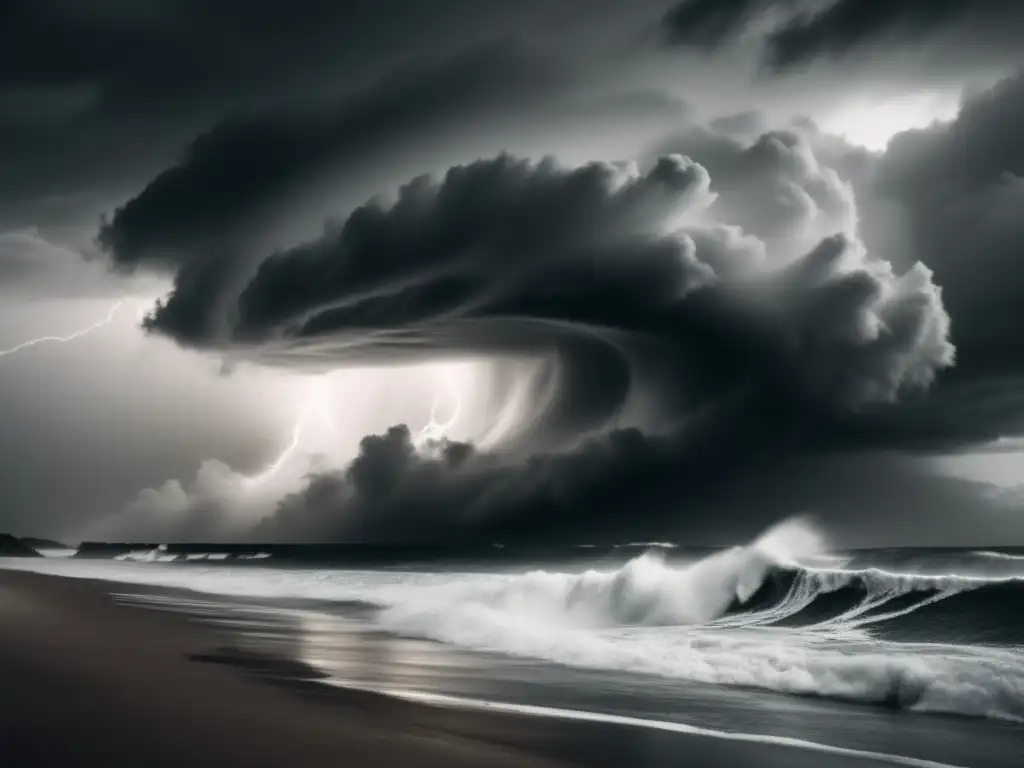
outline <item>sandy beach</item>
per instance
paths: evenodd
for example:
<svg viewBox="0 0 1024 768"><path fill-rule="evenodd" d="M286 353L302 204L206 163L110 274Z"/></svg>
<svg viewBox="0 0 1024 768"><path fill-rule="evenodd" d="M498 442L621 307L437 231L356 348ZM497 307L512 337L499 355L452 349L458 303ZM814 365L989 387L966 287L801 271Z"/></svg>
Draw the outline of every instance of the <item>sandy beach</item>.
<svg viewBox="0 0 1024 768"><path fill-rule="evenodd" d="M648 728L418 703L319 683L309 669L288 659L255 661L223 651L223 638L179 615L119 605L111 596L120 585L0 570L0 763L7 768L63 764L213 766L222 764L329 766L599 766L784 766L788 768L887 765L891 762L862 756L831 754L777 744L746 743Z"/></svg>
<svg viewBox="0 0 1024 768"><path fill-rule="evenodd" d="M384 766L552 766L558 764L535 755L434 730L404 727L379 708L323 706L284 690L258 682L229 668L189 660L209 649L203 632L174 617L118 607L93 583L6 572L0 575L0 746L0 763L7 767L70 764L211 766L223 764L329 766L347 765Z"/></svg>

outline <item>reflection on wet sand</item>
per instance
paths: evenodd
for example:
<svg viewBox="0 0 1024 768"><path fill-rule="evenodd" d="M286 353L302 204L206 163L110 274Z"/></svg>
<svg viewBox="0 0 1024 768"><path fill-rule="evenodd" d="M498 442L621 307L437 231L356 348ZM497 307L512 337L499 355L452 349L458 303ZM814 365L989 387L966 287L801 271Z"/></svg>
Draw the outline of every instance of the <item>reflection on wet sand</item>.
<svg viewBox="0 0 1024 768"><path fill-rule="evenodd" d="M888 764L1017 768L1005 755L1016 755L1020 729L1009 723L939 717L914 716L835 701L786 696L731 687L699 685L651 676L561 667L532 659L461 650L440 643L391 635L376 629L365 613L340 604L329 613L298 606L293 599L277 605L166 593L119 596L122 601L152 609L180 611L216 632L222 644L199 661L228 664L273 680L307 695L330 699L329 687L344 686L344 696L334 704L367 709L379 707L379 691L389 692L438 706L389 702L389 716L400 710L409 724L449 731L457 727L459 735L522 747L525 742L537 754L578 762L581 738L587 740L585 765L618 767L631 761L644 766L675 765L679 735L665 730L717 733L720 739L736 733L777 744L787 739L806 743L800 750L785 750L786 766L807 765L817 767L843 764L843 752L859 752L855 765ZM466 702L498 702L504 707L520 707L520 715L496 712L453 718L451 708L464 709ZM778 755L769 751L758 766L772 766ZM573 721L579 715L606 719L602 723ZM609 742L594 750L596 733ZM523 712L549 716L523 718ZM614 727L642 723L647 727ZM715 743L709 749L727 748Z"/></svg>

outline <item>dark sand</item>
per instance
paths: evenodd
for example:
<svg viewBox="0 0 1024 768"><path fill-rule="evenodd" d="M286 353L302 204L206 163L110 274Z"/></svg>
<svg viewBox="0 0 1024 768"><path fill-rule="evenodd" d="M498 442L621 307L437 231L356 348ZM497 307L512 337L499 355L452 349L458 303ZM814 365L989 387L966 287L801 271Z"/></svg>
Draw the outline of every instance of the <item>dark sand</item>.
<svg viewBox="0 0 1024 768"><path fill-rule="evenodd" d="M289 660L255 660L223 651L221 638L178 615L118 606L105 592L116 585L0 570L0 767L15 768L58 765L157 766L409 766L595 766L602 768L659 766L820 768L887 765L872 759L831 755L785 746L743 743L632 727L428 705L324 685Z"/></svg>

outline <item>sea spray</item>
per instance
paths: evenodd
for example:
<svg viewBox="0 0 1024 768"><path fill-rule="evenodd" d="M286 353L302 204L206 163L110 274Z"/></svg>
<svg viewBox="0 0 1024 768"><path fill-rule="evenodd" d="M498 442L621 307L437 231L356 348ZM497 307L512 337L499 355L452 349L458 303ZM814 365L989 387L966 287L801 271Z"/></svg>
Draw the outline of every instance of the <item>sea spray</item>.
<svg viewBox="0 0 1024 768"><path fill-rule="evenodd" d="M822 539L805 518L792 518L777 524L748 546L728 548L683 567L670 565L662 549L652 549L615 570L603 571L591 570L578 574L537 571L497 578L463 579L419 592L415 601L398 600L387 618L391 620L418 615L426 622L431 615L480 612L496 619L527 624L534 622L577 629L631 626L670 626L703 624L722 616L737 599L742 603L755 593L774 568L793 567L798 559L822 551Z"/></svg>

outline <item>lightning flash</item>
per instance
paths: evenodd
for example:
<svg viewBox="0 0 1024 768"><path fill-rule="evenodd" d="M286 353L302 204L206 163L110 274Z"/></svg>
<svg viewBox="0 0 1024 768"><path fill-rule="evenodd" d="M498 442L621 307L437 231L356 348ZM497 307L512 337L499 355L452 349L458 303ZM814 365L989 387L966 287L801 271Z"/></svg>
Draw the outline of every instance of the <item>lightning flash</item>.
<svg viewBox="0 0 1024 768"><path fill-rule="evenodd" d="M304 400L303 405L292 431L291 440L275 460L259 473L246 478L246 486L259 487L280 473L298 453L312 454L309 435L313 426L325 428L331 433L336 448L341 439L334 422L324 380L320 379L313 382Z"/></svg>
<svg viewBox="0 0 1024 768"><path fill-rule="evenodd" d="M462 404L454 389L448 390L454 406L448 419L442 422L438 421L438 411L442 401L442 396L439 392L433 399L428 422L417 434L415 441L418 447L443 440L455 424L460 416Z"/></svg>
<svg viewBox="0 0 1024 768"><path fill-rule="evenodd" d="M46 343L65 343L73 341L102 328L111 322L120 308L124 305L125 300L118 300L109 310L104 318L93 324L65 336L48 335L27 340L11 348L0 350L0 358Z"/></svg>

